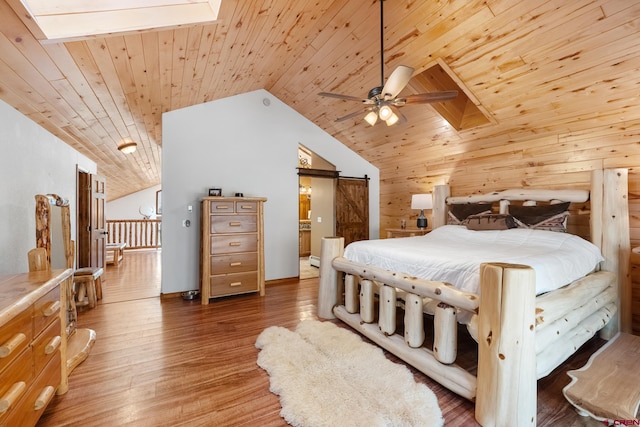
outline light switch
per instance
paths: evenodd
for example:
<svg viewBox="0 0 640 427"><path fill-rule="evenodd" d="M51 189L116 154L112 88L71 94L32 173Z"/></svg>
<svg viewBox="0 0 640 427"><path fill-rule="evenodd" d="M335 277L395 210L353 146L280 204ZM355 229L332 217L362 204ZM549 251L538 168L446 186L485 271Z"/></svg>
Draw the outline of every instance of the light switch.
<svg viewBox="0 0 640 427"><path fill-rule="evenodd" d="M322 218L321 217L317 217L317 222L320 223L322 222Z"/></svg>

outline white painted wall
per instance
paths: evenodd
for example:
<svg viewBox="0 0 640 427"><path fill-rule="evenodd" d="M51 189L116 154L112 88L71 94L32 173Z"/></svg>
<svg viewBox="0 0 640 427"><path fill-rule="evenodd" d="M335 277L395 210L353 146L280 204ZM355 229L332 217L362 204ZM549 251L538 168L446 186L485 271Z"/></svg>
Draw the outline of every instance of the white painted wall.
<svg viewBox="0 0 640 427"><path fill-rule="evenodd" d="M71 230L75 240L76 184L76 169L77 165L89 172L96 173L96 164L4 102L0 100L0 145L2 154L0 154L0 274L28 272L27 252L35 246L35 194L55 193L69 199L72 219Z"/></svg>
<svg viewBox="0 0 640 427"><path fill-rule="evenodd" d="M161 185L154 186L120 198L110 201L106 205L106 219L110 220L123 219L144 219L143 215L140 214L139 209L142 207L153 207L154 211L155 212L156 204L156 192L161 189ZM157 217L155 213L151 217L153 219Z"/></svg>
<svg viewBox="0 0 640 427"><path fill-rule="evenodd" d="M200 239L200 199L213 187L221 187L225 196L240 192L247 196L263 196L268 198L265 207L265 275L267 280L298 276L298 143L303 145L333 164L344 176L370 176L370 236L379 236L379 170L264 89L248 93L170 112L163 114L163 210L162 293L171 293L198 288ZM191 227L182 227L182 221L190 219ZM188 212L188 206L192 206L194 211Z"/></svg>

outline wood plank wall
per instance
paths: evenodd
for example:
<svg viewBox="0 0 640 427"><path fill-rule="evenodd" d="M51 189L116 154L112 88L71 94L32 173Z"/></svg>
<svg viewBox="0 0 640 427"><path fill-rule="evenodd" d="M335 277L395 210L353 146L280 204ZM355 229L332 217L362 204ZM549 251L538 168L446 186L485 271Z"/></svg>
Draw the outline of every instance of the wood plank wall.
<svg viewBox="0 0 640 427"><path fill-rule="evenodd" d="M591 169L623 167L629 168L630 223L632 247L640 245L640 122L622 122L617 126L602 126L579 132L553 134L531 139L515 140L508 137L472 141L467 152L448 156L421 157L419 162L415 162L410 146L405 146L396 166L381 168L381 238L385 235L384 228L398 228L403 218L412 227L419 212L410 209L411 194L430 192L435 184L450 183L452 195L480 193L509 188L529 187L534 188L564 188L589 189Z"/></svg>

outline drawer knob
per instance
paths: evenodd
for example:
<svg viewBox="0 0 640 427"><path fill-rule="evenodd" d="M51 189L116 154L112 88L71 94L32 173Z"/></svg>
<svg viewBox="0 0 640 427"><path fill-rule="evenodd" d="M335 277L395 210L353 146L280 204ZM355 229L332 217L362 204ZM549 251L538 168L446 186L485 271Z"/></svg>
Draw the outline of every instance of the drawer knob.
<svg viewBox="0 0 640 427"><path fill-rule="evenodd" d="M11 338L0 346L0 358L4 358L10 355L20 344L26 340L26 335L22 333L18 333Z"/></svg>
<svg viewBox="0 0 640 427"><path fill-rule="evenodd" d="M230 241L229 246L239 246L242 244L239 242L231 242Z"/></svg>
<svg viewBox="0 0 640 427"><path fill-rule="evenodd" d="M229 264L231 267L240 266L242 265L242 262L232 262Z"/></svg>
<svg viewBox="0 0 640 427"><path fill-rule="evenodd" d="M253 206L251 205L241 205L241 209L253 209Z"/></svg>
<svg viewBox="0 0 640 427"><path fill-rule="evenodd" d="M228 210L229 208L229 206L225 205L220 205L216 206L216 209L219 210Z"/></svg>
<svg viewBox="0 0 640 427"><path fill-rule="evenodd" d="M48 355L52 354L59 346L61 342L61 337L59 336L54 336L50 341L45 347L44 354Z"/></svg>
<svg viewBox="0 0 640 427"><path fill-rule="evenodd" d="M52 386L45 387L36 400L34 406L34 411L38 411L46 407L53 396L56 389Z"/></svg>
<svg viewBox="0 0 640 427"><path fill-rule="evenodd" d="M230 287L237 287L242 285L242 282L232 282L231 284L230 282Z"/></svg>
<svg viewBox="0 0 640 427"><path fill-rule="evenodd" d="M19 398L23 394L26 389L26 383L22 381L14 384L0 399L0 414L6 412Z"/></svg>
<svg viewBox="0 0 640 427"><path fill-rule="evenodd" d="M60 308L60 302L59 300L52 302L43 312L44 317L48 317L58 312Z"/></svg>
<svg viewBox="0 0 640 427"><path fill-rule="evenodd" d="M241 226L241 222L231 222L230 221L229 226L236 227Z"/></svg>

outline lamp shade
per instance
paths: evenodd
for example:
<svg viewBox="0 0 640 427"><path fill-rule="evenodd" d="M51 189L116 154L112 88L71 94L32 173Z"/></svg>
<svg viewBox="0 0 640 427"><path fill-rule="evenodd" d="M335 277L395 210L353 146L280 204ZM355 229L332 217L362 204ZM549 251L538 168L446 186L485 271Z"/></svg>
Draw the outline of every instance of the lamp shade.
<svg viewBox="0 0 640 427"><path fill-rule="evenodd" d="M377 113L374 111L370 111L364 118L364 120L372 126L373 126L376 124L378 117Z"/></svg>
<svg viewBox="0 0 640 427"><path fill-rule="evenodd" d="M433 205L432 194L428 193L429 194L416 194L412 195L411 209L432 209Z"/></svg>

